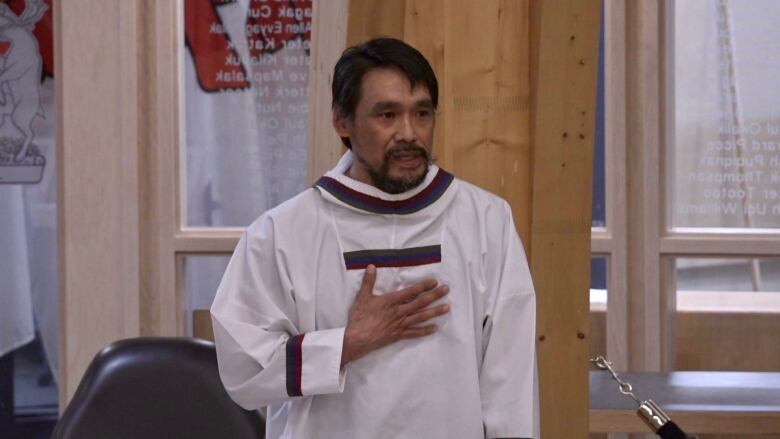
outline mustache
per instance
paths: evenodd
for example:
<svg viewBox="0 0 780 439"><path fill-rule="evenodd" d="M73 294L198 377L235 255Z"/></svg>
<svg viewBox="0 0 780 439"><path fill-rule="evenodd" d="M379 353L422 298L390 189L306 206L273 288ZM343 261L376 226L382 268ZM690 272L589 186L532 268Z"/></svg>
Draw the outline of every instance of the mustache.
<svg viewBox="0 0 780 439"><path fill-rule="evenodd" d="M430 162L430 158L428 153L426 149L421 146L414 143L400 143L393 146L385 152L385 159L388 160L395 157L403 155L414 154L420 155L424 158L426 162Z"/></svg>

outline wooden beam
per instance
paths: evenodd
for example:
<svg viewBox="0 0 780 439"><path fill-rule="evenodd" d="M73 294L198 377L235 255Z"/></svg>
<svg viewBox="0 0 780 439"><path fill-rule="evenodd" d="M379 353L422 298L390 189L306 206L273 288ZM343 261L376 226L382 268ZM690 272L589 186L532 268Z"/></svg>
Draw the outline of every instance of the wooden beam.
<svg viewBox="0 0 780 439"><path fill-rule="evenodd" d="M533 96L533 190L531 259L538 304L538 345L541 399L541 433L546 438L586 438L588 433L588 342L589 278L592 168L595 120L597 57L601 13L600 2L582 2L578 0L535 3L533 9L538 25L538 46L531 51L538 57L532 64L536 66Z"/></svg>
<svg viewBox="0 0 780 439"><path fill-rule="evenodd" d="M97 351L115 339L139 335L139 312L140 264L139 241L138 72L137 68L139 18L137 1L107 2L96 0L75 0L66 8L55 8L55 45L56 83L58 220L60 279L60 408L64 408L75 390L87 365ZM90 11L90 24L85 27L83 11Z"/></svg>

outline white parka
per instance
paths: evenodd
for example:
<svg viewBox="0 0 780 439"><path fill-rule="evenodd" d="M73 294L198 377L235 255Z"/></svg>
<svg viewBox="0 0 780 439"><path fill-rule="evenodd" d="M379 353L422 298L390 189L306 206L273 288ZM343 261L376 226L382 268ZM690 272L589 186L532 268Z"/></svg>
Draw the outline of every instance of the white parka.
<svg viewBox="0 0 780 439"><path fill-rule="evenodd" d="M229 394L243 407L253 409L268 405L267 438L272 439L358 439L535 438L539 406L535 392L535 297L525 254L514 227L508 203L431 165L424 183L409 192L393 195L345 176L353 158L350 152L312 188L259 217L248 229L240 241L224 275L211 309L221 377ZM450 304L450 312L434 320L440 329L432 336L396 342L339 368L348 312L369 262L378 267L374 294L396 291L420 280L432 277L451 288L443 300Z"/></svg>

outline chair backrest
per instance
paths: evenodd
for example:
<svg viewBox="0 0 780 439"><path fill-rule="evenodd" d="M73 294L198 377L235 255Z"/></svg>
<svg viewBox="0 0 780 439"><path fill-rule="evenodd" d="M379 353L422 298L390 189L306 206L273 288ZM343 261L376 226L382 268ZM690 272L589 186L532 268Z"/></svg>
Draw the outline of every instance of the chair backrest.
<svg viewBox="0 0 780 439"><path fill-rule="evenodd" d="M229 398L219 378L214 344L206 341L186 338L158 338L146 337L117 341L98 353L89 366L72 399L55 429L53 439L122 439L185 438L189 439L210 438L250 439L264 438L264 422L259 413L244 410Z"/></svg>

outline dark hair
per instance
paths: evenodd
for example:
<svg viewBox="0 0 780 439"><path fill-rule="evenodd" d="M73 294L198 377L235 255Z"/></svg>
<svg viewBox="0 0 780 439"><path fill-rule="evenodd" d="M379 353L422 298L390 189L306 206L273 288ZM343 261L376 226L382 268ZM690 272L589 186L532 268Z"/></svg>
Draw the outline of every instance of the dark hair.
<svg viewBox="0 0 780 439"><path fill-rule="evenodd" d="M411 46L400 40L392 38L376 38L349 48L344 51L335 66L332 85L332 109L345 118L352 118L361 96L362 77L369 71L376 68L396 68L405 75L413 88L420 84L426 87L431 96L434 109L438 106L438 83L430 64L420 52ZM350 149L351 145L349 138L342 138L342 142Z"/></svg>

